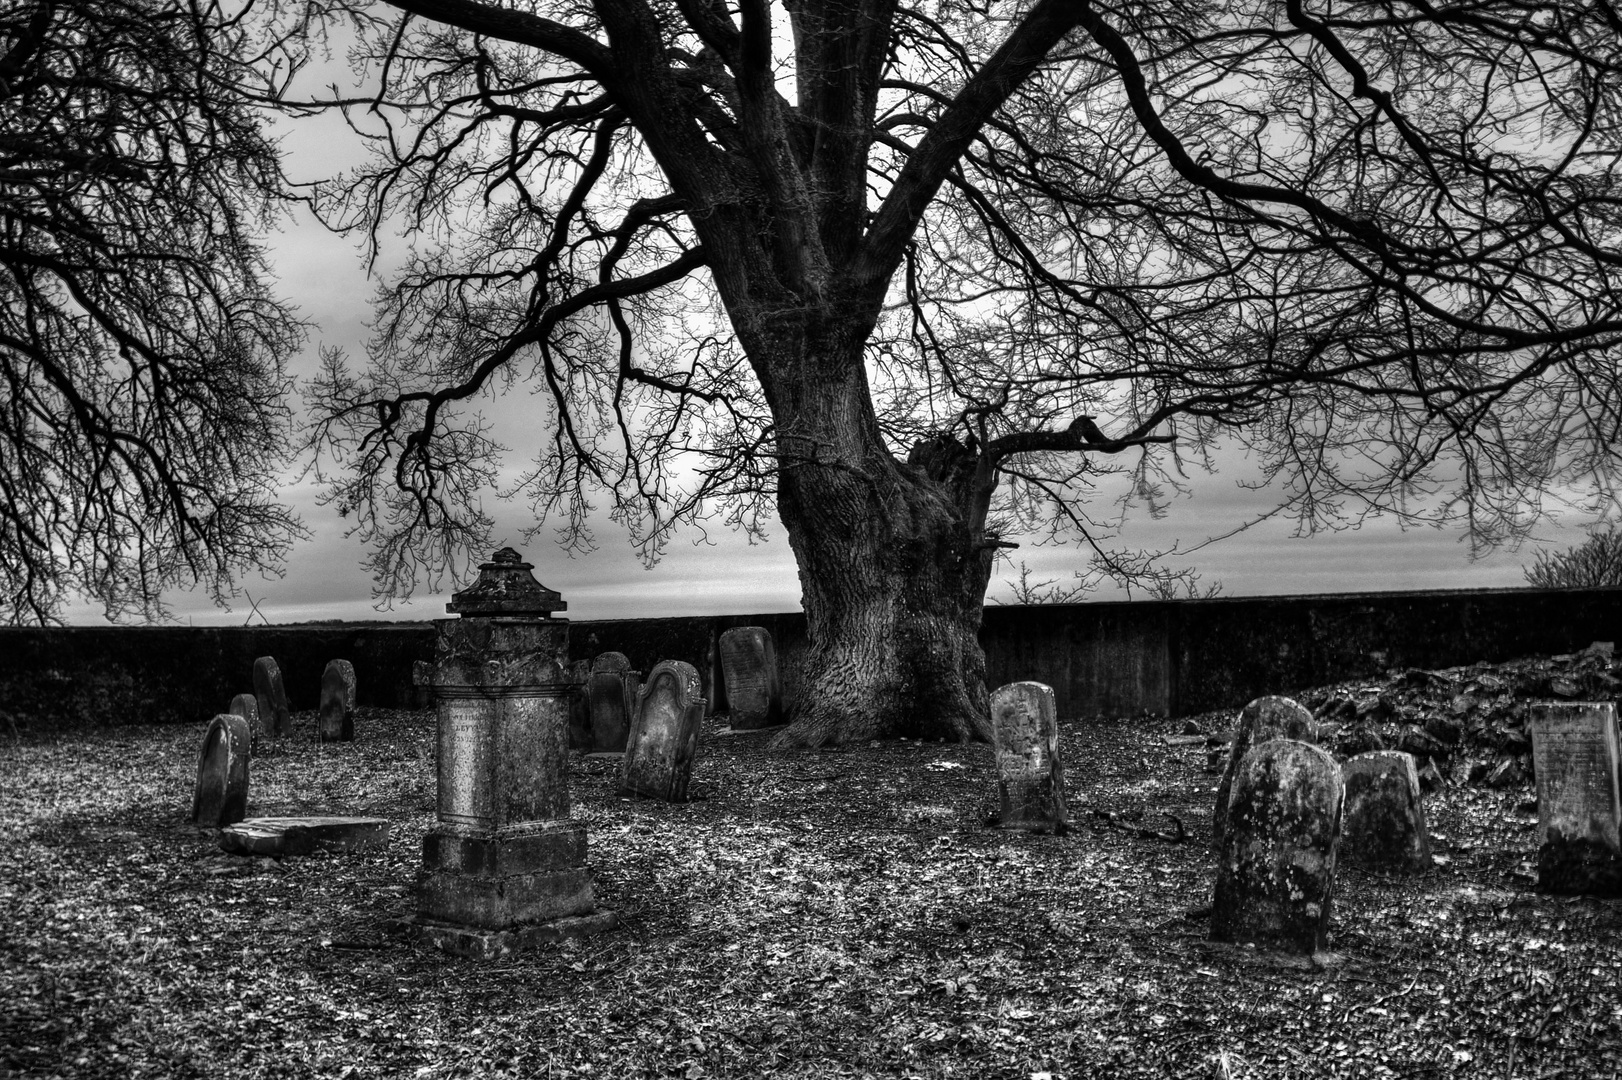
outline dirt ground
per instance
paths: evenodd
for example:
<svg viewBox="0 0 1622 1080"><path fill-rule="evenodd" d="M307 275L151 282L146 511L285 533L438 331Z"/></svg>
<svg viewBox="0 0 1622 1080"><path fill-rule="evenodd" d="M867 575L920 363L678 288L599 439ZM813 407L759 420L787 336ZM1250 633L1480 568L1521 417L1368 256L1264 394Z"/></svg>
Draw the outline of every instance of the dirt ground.
<svg viewBox="0 0 1622 1080"><path fill-rule="evenodd" d="M1215 861L1207 839L1216 776L1204 744L1168 745L1184 722L1152 719L1066 721L1061 728L1074 830L1063 838L1012 834L985 827L996 800L990 747L893 742L817 752L769 752L764 735L721 736L707 727L687 805L620 799L610 762L574 759L574 815L587 823L599 905L620 914L618 930L481 963L417 945L403 926L434 805L432 713L360 710L354 744L318 745L312 713L295 714L295 737L253 759L249 814L376 814L395 823L386 851L273 860L228 856L187 820L203 724L0 740L0 1077L954 1077L1077 1080L1086 1077L1615 1077L1622 1074L1622 901L1538 895L1533 889L1531 787L1446 786L1427 797L1439 865L1417 880L1341 871L1328 954L1310 961L1206 942Z"/></svg>

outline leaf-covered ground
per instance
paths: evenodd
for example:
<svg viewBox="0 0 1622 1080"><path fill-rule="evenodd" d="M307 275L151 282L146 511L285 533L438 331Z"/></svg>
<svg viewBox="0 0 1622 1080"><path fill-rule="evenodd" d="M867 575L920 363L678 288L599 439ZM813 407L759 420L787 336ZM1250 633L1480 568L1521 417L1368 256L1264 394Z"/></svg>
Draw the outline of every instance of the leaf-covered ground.
<svg viewBox="0 0 1622 1080"><path fill-rule="evenodd" d="M377 813L396 823L386 852L276 860L224 856L209 833L186 824L203 724L0 742L0 1075L156 1077L1044 1077L1615 1077L1622 1068L1622 903L1536 894L1530 881L1532 787L1445 786L1427 799L1442 864L1421 879L1399 880L1342 870L1328 956L1299 961L1205 942L1215 860L1206 841L1215 777L1201 740L1179 740L1181 721L1066 721L1062 730L1074 831L1063 838L1009 834L984 827L996 798L990 747L899 742L809 753L769 753L764 736L705 736L688 805L621 800L609 762L574 759L575 814L588 823L599 905L620 913L618 930L488 963L454 958L414 943L405 929L423 834L433 823L432 713L360 710L357 743L319 746L308 713L282 748L253 759L250 814Z"/></svg>

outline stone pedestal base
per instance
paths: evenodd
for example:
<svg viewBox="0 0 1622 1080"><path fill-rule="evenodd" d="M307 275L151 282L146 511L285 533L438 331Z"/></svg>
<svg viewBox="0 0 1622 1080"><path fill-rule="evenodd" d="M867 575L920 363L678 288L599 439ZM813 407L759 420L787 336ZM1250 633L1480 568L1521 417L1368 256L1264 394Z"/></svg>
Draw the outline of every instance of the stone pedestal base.
<svg viewBox="0 0 1622 1080"><path fill-rule="evenodd" d="M439 921L419 916L410 923L419 939L446 952L475 959L490 959L508 955L540 944L556 942L568 938L587 936L609 930L618 925L615 912L599 911L592 914L562 918L503 929L483 929Z"/></svg>

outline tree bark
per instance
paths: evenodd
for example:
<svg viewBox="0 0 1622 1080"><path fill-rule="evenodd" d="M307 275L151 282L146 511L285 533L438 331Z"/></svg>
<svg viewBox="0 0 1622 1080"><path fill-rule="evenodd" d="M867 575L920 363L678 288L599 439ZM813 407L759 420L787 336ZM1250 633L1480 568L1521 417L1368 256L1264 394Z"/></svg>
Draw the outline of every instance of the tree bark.
<svg viewBox="0 0 1622 1080"><path fill-rule="evenodd" d="M810 641L803 677L781 745L817 746L891 737L965 740L990 737L984 655L977 638L994 549L982 535L990 472L974 449L947 438L921 443L903 463L888 450L874 418L858 340L844 343L852 361L798 365L800 376L780 401L779 512L798 563Z"/></svg>

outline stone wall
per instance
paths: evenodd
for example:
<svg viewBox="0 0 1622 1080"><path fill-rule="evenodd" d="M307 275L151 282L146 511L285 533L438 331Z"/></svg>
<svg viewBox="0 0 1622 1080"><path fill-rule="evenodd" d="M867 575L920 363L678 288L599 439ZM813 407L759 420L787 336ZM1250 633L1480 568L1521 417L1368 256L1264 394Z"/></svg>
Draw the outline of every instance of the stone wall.
<svg viewBox="0 0 1622 1080"><path fill-rule="evenodd" d="M1577 650L1594 640L1622 640L1622 588L1590 590L1492 590L987 607L982 632L991 686L1031 679L1053 686L1060 717L1160 713L1177 715L1238 706L1252 698L1404 667L1431 668ZM251 691L251 662L263 654L277 658L294 710L315 708L325 662L341 657L355 664L361 706L409 707L413 702L412 661L432 658L432 623L323 624L233 628L0 628L0 733L11 723L30 728L201 720L225 708L234 694ZM734 626L763 625L774 635L788 702L795 700L806 644L803 614L571 622L571 660L619 650L643 673L661 659L684 660L699 670L712 709L726 707L717 649L719 634Z"/></svg>

